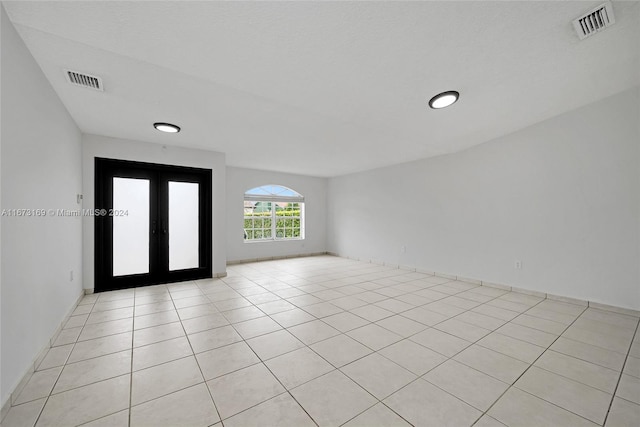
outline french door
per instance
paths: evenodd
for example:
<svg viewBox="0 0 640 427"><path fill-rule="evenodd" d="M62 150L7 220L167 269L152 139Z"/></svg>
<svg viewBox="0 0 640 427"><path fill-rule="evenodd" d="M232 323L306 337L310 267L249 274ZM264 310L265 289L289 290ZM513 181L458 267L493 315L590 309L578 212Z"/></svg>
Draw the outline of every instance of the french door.
<svg viewBox="0 0 640 427"><path fill-rule="evenodd" d="M96 196L95 217L95 292L212 277L211 236L211 170L108 159L95 158L95 192Z"/></svg>

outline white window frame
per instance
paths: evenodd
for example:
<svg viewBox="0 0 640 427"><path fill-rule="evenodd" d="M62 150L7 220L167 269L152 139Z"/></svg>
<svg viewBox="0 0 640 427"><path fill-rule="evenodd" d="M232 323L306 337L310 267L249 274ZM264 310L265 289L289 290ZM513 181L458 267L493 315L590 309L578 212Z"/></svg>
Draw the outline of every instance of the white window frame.
<svg viewBox="0 0 640 427"><path fill-rule="evenodd" d="M271 236L266 238L244 238L245 243L269 242L278 241L305 240L305 208L304 197L295 191L287 187L280 185L265 185L254 188L245 193L244 198L244 202L259 203L257 202L271 203ZM300 227L300 233L299 237L277 237L277 224L278 218L283 218L277 214L278 210L276 208L276 203L298 203L300 210L299 216L291 216L286 218L299 219ZM296 195L262 194L249 194L249 191L268 188L280 188ZM264 226L263 228L244 229L245 233L249 230L253 231L258 230L265 230ZM253 217L248 218L243 210L243 227L244 221Z"/></svg>

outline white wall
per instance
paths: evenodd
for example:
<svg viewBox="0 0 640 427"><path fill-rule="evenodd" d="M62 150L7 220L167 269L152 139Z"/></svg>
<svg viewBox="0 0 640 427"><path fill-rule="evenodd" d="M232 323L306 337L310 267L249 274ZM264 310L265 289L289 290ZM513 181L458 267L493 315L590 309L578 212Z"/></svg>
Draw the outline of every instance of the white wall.
<svg viewBox="0 0 640 427"><path fill-rule="evenodd" d="M298 175L231 167L227 167L227 259L231 261L248 260L262 258L318 253L326 251L326 195L327 179ZM247 190L267 184L276 184L291 188L305 197L305 240L259 242L244 243L243 235L243 202L244 194Z"/></svg>
<svg viewBox="0 0 640 427"><path fill-rule="evenodd" d="M83 134L82 139L83 193L84 197L83 204L84 209L93 209L95 205L94 189L95 175L95 158L97 157L202 168L213 169L212 177L213 255L213 275L226 273L226 239L225 158L224 154L211 151L165 146L157 144L92 135ZM93 217L88 216L83 219L83 255L84 275L83 279L85 289L94 289L94 221Z"/></svg>
<svg viewBox="0 0 640 427"><path fill-rule="evenodd" d="M4 408L5 400L10 397L10 391L4 393L4 386L2 380L2 316L2 252L2 235L1 231L2 227L2 222L0 219L0 422L4 415L2 409ZM0 52L2 51L3 37L4 32L3 29L4 25L8 20L4 8L0 3ZM0 211L3 205L2 200L2 164L2 136L0 131ZM2 97L2 55L0 55L0 100ZM1 130L2 116L2 102L0 102L0 128Z"/></svg>
<svg viewBox="0 0 640 427"><path fill-rule="evenodd" d="M518 287L640 310L640 174L639 89L634 89L459 153L331 179L328 186L328 250L342 255L370 259L500 283ZM515 260L522 260L522 270L514 269Z"/></svg>
<svg viewBox="0 0 640 427"><path fill-rule="evenodd" d="M1 209L77 209L76 194L81 193L81 135L75 124L8 19L4 9L0 6L2 66L1 121L2 156L1 161ZM1 380L0 403L4 404L20 379L49 340L82 293L81 219L77 217L48 217L2 217L1 256ZM75 281L70 281L70 271L74 272Z"/></svg>

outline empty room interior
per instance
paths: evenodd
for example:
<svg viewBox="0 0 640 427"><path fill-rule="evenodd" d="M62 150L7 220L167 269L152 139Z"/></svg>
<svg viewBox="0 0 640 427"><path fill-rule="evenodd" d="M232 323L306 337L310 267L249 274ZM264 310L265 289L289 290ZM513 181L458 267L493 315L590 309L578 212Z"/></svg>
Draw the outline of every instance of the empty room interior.
<svg viewBox="0 0 640 427"><path fill-rule="evenodd" d="M640 1L609 1L239 2L195 1L1 1L0 278L0 426L220 426L335 426L358 427L407 426L639 426L640 414Z"/></svg>

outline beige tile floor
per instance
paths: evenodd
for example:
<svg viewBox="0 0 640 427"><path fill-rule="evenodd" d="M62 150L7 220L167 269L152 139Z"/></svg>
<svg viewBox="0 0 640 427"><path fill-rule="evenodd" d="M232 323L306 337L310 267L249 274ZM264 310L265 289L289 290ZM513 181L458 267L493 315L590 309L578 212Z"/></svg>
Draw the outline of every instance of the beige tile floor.
<svg viewBox="0 0 640 427"><path fill-rule="evenodd" d="M156 286L91 295L83 299L3 421L2 426L295 426L509 426L640 425L640 342L637 317L437 277L333 257L323 256L230 266L227 278Z"/></svg>

